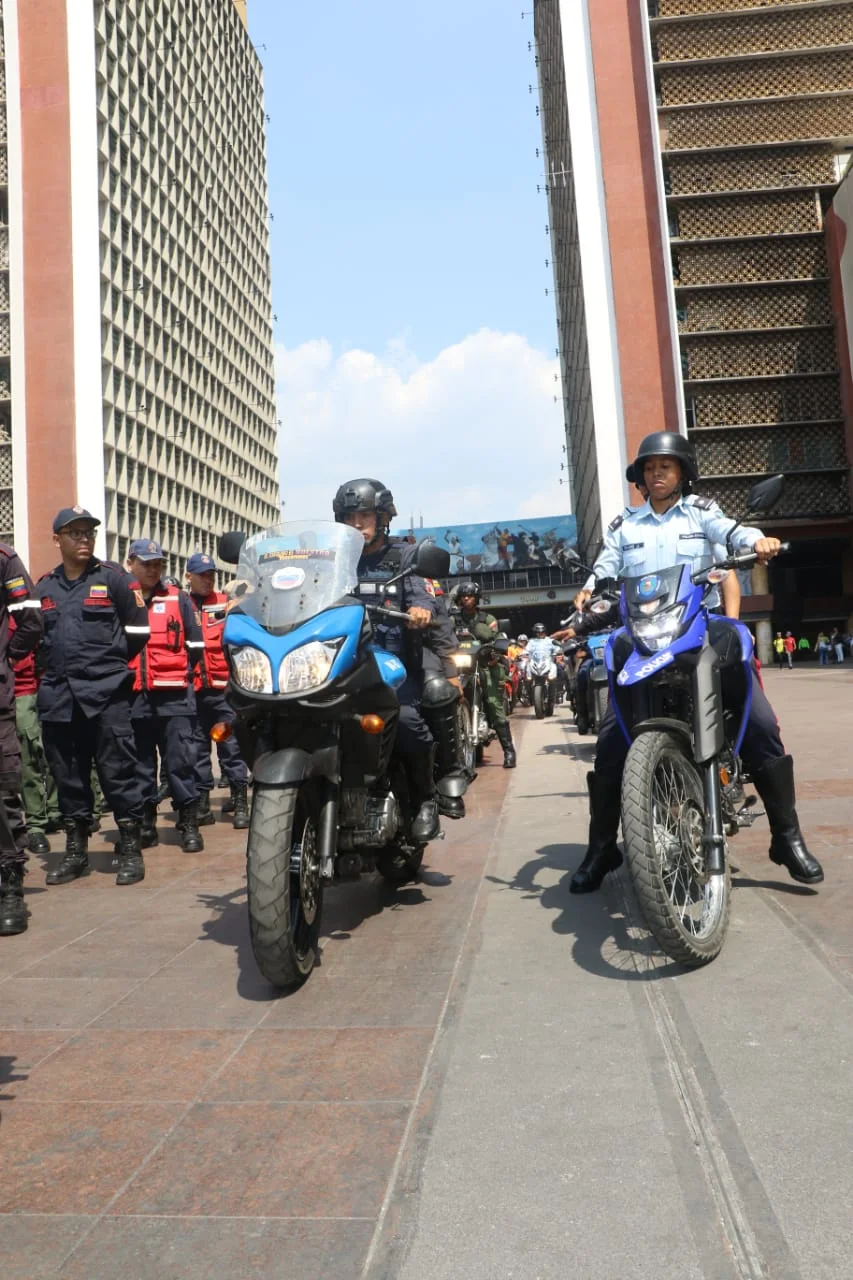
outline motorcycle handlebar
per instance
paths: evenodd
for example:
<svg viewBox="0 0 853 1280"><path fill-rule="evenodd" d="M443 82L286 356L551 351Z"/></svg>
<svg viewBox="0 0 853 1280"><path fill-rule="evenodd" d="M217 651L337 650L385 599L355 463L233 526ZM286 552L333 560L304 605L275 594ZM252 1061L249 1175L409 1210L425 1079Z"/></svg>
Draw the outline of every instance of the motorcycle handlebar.
<svg viewBox="0 0 853 1280"><path fill-rule="evenodd" d="M711 567L717 569L732 569L748 567L754 565L759 559L758 555L754 552L746 552L739 555L728 557L722 561L716 563ZM779 553L790 551L791 547L791 542L784 542L780 545ZM707 574L707 570L701 572ZM700 579L702 574L699 575Z"/></svg>

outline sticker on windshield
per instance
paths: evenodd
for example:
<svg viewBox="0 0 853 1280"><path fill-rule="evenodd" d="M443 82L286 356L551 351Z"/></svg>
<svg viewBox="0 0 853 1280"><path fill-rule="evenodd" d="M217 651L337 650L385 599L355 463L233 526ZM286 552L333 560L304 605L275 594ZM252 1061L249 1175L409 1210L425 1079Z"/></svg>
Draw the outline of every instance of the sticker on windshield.
<svg viewBox="0 0 853 1280"><path fill-rule="evenodd" d="M657 590L659 585L659 581L658 577L651 575L641 579L638 586L637 592L640 597L647 598L653 595Z"/></svg>
<svg viewBox="0 0 853 1280"><path fill-rule="evenodd" d="M294 566L290 566L277 569L271 578L271 587L276 590L291 590L301 587L305 581L306 575L304 569Z"/></svg>
<svg viewBox="0 0 853 1280"><path fill-rule="evenodd" d="M300 549L281 549L260 554L258 558L259 565L277 561L318 559L332 561L337 557L334 549L298 548Z"/></svg>

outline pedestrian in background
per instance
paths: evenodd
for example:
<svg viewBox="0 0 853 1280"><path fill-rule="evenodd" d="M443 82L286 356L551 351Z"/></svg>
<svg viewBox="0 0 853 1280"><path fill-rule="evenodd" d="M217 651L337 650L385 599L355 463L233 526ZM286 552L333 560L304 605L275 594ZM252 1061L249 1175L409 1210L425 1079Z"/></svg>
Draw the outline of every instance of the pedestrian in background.
<svg viewBox="0 0 853 1280"><path fill-rule="evenodd" d="M844 651L843 638L838 627L834 627L830 636L830 646L834 652L837 664L843 664L844 660Z"/></svg>
<svg viewBox="0 0 853 1280"><path fill-rule="evenodd" d="M803 659L807 659L809 657L811 648L810 643L807 637L804 636L800 638L797 644L798 655Z"/></svg>
<svg viewBox="0 0 853 1280"><path fill-rule="evenodd" d="M187 576L189 591L203 639L203 651L194 673L197 714L196 740L197 744L196 773L200 790L199 826L212 824L215 820L210 808L210 794L214 784L211 762L210 731L216 723L233 724L234 713L225 696L229 672L221 641L229 597L215 589L216 565L210 556L197 551L187 561ZM237 830L249 827L248 795L248 771L234 736L217 743L219 766L229 785L233 804L233 825Z"/></svg>
<svg viewBox="0 0 853 1280"><path fill-rule="evenodd" d="M118 564L94 556L95 531L100 521L80 505L60 510L53 523L54 541L63 557L57 568L40 579L36 589L44 617L43 675L37 697L45 750L56 784L66 837L65 853L58 866L47 874L47 884L63 884L89 872L88 841L96 804L91 784L93 761L119 831L117 885L130 885L145 878L140 841L142 790L130 714L131 682L128 664L145 646L149 632L147 613L139 587Z"/></svg>
<svg viewBox="0 0 853 1280"><path fill-rule="evenodd" d="M184 852L202 851L205 846L198 827L199 788L196 773L196 704L190 677L200 659L204 645L192 602L187 592L161 581L166 558L159 542L139 538L131 543L128 565L139 582L148 617L151 634L146 648L132 660L134 701L131 714L144 798L142 848L150 848L160 843L157 826L158 750L163 762L178 815L178 828Z"/></svg>
<svg viewBox="0 0 853 1280"><path fill-rule="evenodd" d="M818 655L819 665L829 665L830 651L829 636L823 631L819 632L816 640L816 644Z"/></svg>
<svg viewBox="0 0 853 1280"><path fill-rule="evenodd" d="M785 657L785 646L784 639L781 632L777 632L773 642L773 646L775 654L776 662L780 670L783 668Z"/></svg>
<svg viewBox="0 0 853 1280"><path fill-rule="evenodd" d="M27 930L29 913L24 901L23 887L27 859L27 830L21 798L21 753L16 727L13 664L33 653L42 639L43 625L41 607L26 569L12 546L0 542L0 936L17 935ZM14 630L9 626L12 618L15 624Z"/></svg>
<svg viewBox="0 0 853 1280"><path fill-rule="evenodd" d="M793 658L796 647L796 642L792 634L789 630L784 637L784 649L788 670L793 669Z"/></svg>

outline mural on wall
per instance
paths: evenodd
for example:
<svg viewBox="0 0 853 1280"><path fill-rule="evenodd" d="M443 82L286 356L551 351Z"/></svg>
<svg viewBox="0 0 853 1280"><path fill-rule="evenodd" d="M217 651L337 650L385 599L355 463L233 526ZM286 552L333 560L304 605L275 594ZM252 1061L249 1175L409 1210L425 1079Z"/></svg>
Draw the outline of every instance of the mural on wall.
<svg viewBox="0 0 853 1280"><path fill-rule="evenodd" d="M451 553L451 574L458 575L472 572L555 567L566 568L566 551L575 547L577 534L575 517L567 514L533 519L400 530L394 530L398 536L413 536L418 541L430 539Z"/></svg>

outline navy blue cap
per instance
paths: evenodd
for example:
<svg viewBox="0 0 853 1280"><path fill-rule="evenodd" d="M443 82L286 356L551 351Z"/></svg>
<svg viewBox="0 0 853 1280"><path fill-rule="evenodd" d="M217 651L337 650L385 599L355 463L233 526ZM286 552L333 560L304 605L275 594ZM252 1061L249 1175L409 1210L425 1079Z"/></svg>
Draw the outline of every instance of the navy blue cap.
<svg viewBox="0 0 853 1280"><path fill-rule="evenodd" d="M136 558L143 562L165 559L164 553L160 544L156 541L145 539L137 539L131 542L128 554L129 558Z"/></svg>
<svg viewBox="0 0 853 1280"><path fill-rule="evenodd" d="M94 526L100 525L101 521L80 505L61 509L56 516L53 523L53 532L56 533L75 521L89 522Z"/></svg>
<svg viewBox="0 0 853 1280"><path fill-rule="evenodd" d="M186 569L187 573L196 573L200 574L216 570L216 566L212 557L205 553L197 552L192 555L187 562Z"/></svg>

